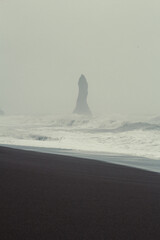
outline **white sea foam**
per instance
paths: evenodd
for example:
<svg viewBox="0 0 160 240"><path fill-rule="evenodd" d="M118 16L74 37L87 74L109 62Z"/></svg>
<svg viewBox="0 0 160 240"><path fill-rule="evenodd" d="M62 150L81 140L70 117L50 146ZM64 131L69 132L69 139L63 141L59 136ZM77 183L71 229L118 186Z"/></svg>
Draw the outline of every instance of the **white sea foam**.
<svg viewBox="0 0 160 240"><path fill-rule="evenodd" d="M70 116L4 116L0 118L0 144L4 144L24 146L28 146L48 148L71 149L76 150L101 152L106 153L127 154L137 156L149 157L156 160L160 159L160 118L158 117L153 118L149 117L138 117L131 118L119 116L105 117L98 117L88 118L72 115Z"/></svg>

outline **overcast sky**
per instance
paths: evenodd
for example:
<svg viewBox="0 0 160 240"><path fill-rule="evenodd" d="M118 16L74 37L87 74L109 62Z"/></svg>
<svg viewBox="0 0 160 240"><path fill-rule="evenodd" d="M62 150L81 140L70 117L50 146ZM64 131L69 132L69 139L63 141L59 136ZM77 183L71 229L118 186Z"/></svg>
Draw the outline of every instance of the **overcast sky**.
<svg viewBox="0 0 160 240"><path fill-rule="evenodd" d="M9 114L66 113L70 113L74 109L78 91L78 80L82 72L86 76L89 86L89 91L88 102L93 113L125 113L160 114L160 0L124 0L0 0L0 107Z"/></svg>

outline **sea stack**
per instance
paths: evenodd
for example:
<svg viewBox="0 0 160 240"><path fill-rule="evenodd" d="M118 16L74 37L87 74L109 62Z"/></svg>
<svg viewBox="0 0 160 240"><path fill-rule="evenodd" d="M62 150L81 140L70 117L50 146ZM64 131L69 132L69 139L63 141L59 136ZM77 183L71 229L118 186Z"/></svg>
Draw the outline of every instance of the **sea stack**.
<svg viewBox="0 0 160 240"><path fill-rule="evenodd" d="M4 115L4 110L3 112L0 108L0 115Z"/></svg>
<svg viewBox="0 0 160 240"><path fill-rule="evenodd" d="M90 116L92 115L88 105L87 103L88 89L88 84L86 79L84 75L82 74L80 77L78 85L79 85L79 90L78 97L76 105L76 107L73 113L82 115L86 115Z"/></svg>

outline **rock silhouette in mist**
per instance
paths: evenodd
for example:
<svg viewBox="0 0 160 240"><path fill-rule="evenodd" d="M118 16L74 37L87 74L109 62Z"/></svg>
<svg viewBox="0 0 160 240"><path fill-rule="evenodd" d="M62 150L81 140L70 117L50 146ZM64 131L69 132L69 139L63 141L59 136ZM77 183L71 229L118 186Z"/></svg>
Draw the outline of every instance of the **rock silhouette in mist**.
<svg viewBox="0 0 160 240"><path fill-rule="evenodd" d="M77 101L76 106L76 107L73 113L82 115L86 115L90 116L92 115L87 103L88 89L88 84L86 79L84 75L81 75L79 81L78 86L79 84L79 92Z"/></svg>
<svg viewBox="0 0 160 240"><path fill-rule="evenodd" d="M0 115L4 115L4 113L0 108Z"/></svg>

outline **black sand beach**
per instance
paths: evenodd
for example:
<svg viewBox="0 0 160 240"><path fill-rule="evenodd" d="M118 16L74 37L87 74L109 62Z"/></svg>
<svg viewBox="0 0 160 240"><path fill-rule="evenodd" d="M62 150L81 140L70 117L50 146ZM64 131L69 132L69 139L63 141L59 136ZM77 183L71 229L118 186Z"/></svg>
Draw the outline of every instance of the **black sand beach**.
<svg viewBox="0 0 160 240"><path fill-rule="evenodd" d="M92 160L56 155L32 152L0 147L0 240L72 240L104 240L156 240L160 240L160 174L122 166L109 164L103 162Z"/></svg>

